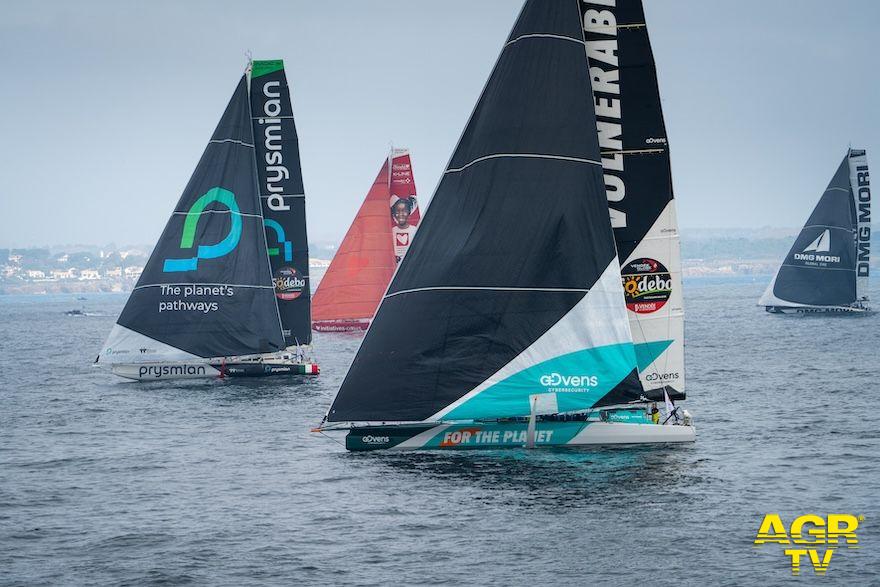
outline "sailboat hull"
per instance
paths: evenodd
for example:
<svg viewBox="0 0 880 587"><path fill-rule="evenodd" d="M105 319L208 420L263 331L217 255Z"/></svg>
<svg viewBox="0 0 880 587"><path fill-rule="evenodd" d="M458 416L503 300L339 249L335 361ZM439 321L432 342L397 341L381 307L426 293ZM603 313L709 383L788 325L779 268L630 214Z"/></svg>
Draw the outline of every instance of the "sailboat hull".
<svg viewBox="0 0 880 587"><path fill-rule="evenodd" d="M802 315L807 314L869 314L874 312L870 308L857 306L765 306L765 310L769 313L780 314Z"/></svg>
<svg viewBox="0 0 880 587"><path fill-rule="evenodd" d="M317 364L307 363L276 361L248 361L250 362L204 363L158 363L136 364L114 364L111 369L112 373L123 378L140 381L199 379L222 377L263 377L275 375L319 375L319 368Z"/></svg>
<svg viewBox="0 0 880 587"><path fill-rule="evenodd" d="M346 437L345 446L349 451L390 450L452 450L522 448L527 442L528 426L526 422L496 423L383 426L362 427L350 430ZM537 422L535 429L535 447L564 447L694 442L696 437L695 427L691 425L663 425L648 423L624 422L581 421L577 422Z"/></svg>
<svg viewBox="0 0 880 587"><path fill-rule="evenodd" d="M351 319L349 320L331 320L313 321L312 326L313 330L320 332L345 332L366 331L370 324L370 319Z"/></svg>

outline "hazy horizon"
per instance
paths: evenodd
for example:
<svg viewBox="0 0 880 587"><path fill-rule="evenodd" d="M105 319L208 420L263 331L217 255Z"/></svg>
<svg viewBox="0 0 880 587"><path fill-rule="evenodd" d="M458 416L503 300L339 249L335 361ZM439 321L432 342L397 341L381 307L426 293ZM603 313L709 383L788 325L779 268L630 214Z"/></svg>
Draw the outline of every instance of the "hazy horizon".
<svg viewBox="0 0 880 587"><path fill-rule="evenodd" d="M410 148L421 203L427 203L520 7L521 0L427 3L387 1L318 4L301 1L278 6L264 18L245 2L43 2L0 5L0 60L9 81L0 91L0 125L3 129L0 247L73 244L154 243L165 224L245 66L248 49L257 58L283 58L288 72L300 142L311 242L339 242L387 153L389 142ZM880 18L880 5L869 0L850 0L832 7L819 1L708 3L692 0L645 0L645 10L657 65L670 146L679 220L684 229L748 229L801 226L832 175L849 143L875 153L879 126L874 110L880 91L871 25Z"/></svg>

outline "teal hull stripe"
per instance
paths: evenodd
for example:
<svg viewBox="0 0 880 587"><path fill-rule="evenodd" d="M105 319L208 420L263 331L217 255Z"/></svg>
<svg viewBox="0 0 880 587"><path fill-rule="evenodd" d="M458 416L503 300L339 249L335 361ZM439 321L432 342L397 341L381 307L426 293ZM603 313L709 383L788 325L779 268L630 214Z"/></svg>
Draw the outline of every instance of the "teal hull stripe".
<svg viewBox="0 0 880 587"><path fill-rule="evenodd" d="M623 380L637 365L634 344L627 342L582 350L552 358L518 372L475 395L443 416L444 421L490 418L528 416L530 412L529 396L541 393L555 393L559 413L589 409L606 394Z"/></svg>
<svg viewBox="0 0 880 587"><path fill-rule="evenodd" d="M639 371L642 372L649 366L672 344L673 340L663 340L657 341L635 344L635 350Z"/></svg>

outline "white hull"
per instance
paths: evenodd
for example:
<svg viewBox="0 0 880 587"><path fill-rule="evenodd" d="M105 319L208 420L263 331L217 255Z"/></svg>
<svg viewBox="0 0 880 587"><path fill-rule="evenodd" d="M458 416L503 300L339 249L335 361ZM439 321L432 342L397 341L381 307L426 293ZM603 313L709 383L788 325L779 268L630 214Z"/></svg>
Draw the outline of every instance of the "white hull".
<svg viewBox="0 0 880 587"><path fill-rule="evenodd" d="M384 425L356 427L349 429L346 439L346 448L357 451L372 450L458 450L520 448L526 446L529 436L528 424L521 422L494 422L489 423L418 425ZM683 443L694 442L697 436L694 425L662 425L649 423L591 421L542 421L536 423L534 433L534 448Z"/></svg>
<svg viewBox="0 0 880 587"><path fill-rule="evenodd" d="M110 371L116 375L124 378L141 381L184 379L197 379L212 378L220 376L220 371L205 363L152 363L148 364L113 364Z"/></svg>
<svg viewBox="0 0 880 587"><path fill-rule="evenodd" d="M869 307L861 306L773 306L767 305L764 309L769 313L796 315L813 314L869 314L874 312Z"/></svg>
<svg viewBox="0 0 880 587"><path fill-rule="evenodd" d="M693 442L697 439L694 425L665 425L597 422L586 427L566 445L571 446L609 445L628 444L679 443Z"/></svg>

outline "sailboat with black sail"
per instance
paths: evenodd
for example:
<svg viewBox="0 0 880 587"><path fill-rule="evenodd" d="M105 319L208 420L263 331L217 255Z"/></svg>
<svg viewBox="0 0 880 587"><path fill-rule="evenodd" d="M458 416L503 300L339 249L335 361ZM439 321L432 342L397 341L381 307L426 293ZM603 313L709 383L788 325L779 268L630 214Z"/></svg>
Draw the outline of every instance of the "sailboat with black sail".
<svg viewBox="0 0 880 587"><path fill-rule="evenodd" d="M868 292L868 281L870 272L871 206L870 179L865 150L849 149L843 159L829 184L759 302L768 312L786 314L812 314L821 313L850 314L870 312Z"/></svg>
<svg viewBox="0 0 880 587"><path fill-rule="evenodd" d="M645 397L662 401L665 393L676 401L685 398L684 342L684 319L679 235L673 192L668 140L663 116L655 64L641 0L592 1L584 0L581 6L593 91L604 181L608 199L611 223L619 256L628 316Z"/></svg>
<svg viewBox="0 0 880 587"><path fill-rule="evenodd" d="M646 416L644 391L627 313L615 241L611 226L593 101L590 72L578 0L526 1L446 169L407 255L402 261L345 378L318 431L345 430L349 450L394 449L447 449L693 441L696 433L691 423L655 425Z"/></svg>
<svg viewBox="0 0 880 587"><path fill-rule="evenodd" d="M318 368L305 354L311 340L307 284L308 272L302 188L296 140L281 62L253 62L252 75L243 75L199 162L140 277L95 363L109 366L114 374L138 380L317 373ZM253 116L248 84L266 91L265 117ZM265 124L268 131L257 152L264 164L272 161L273 167L258 166L255 154L254 127ZM292 292L306 302L285 306L283 296ZM270 265L270 257L282 257L287 270ZM270 198L261 198L261 185L269 186ZM278 274L300 281L279 283ZM267 233L274 237L267 246Z"/></svg>

